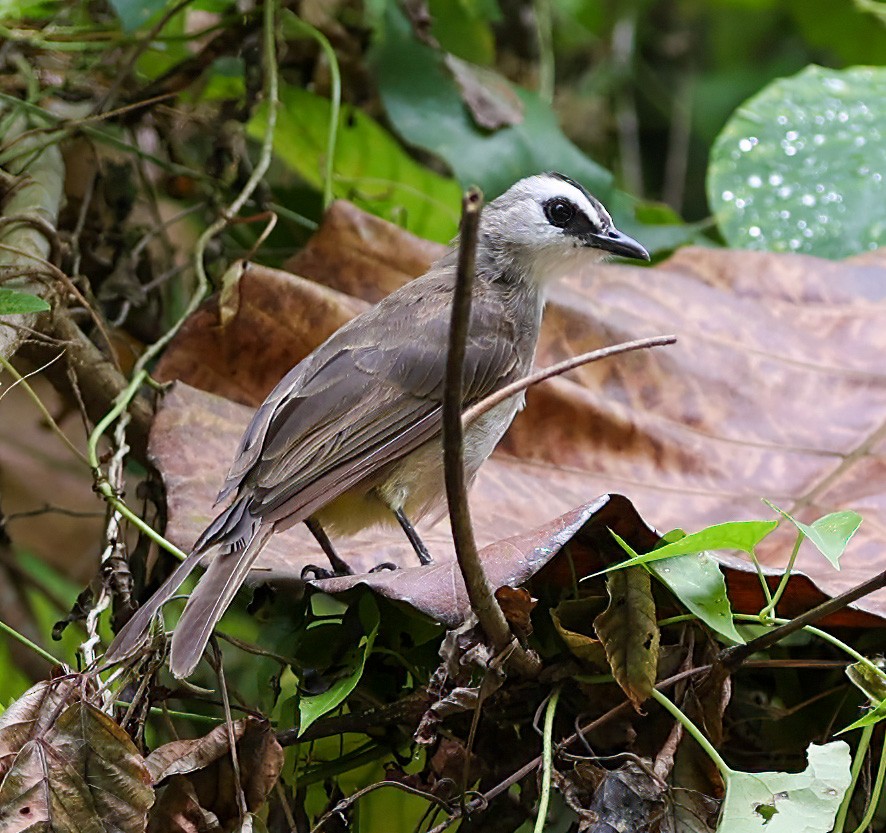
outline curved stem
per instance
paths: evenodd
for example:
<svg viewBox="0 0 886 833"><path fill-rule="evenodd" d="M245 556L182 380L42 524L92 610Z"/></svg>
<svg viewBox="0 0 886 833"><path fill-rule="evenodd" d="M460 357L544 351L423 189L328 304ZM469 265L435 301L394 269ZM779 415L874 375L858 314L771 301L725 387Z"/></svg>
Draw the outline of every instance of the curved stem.
<svg viewBox="0 0 886 833"><path fill-rule="evenodd" d="M322 32L300 18L294 17L289 20L294 19L298 26L310 37L317 41L324 53L329 65L331 80L331 102L324 176L323 204L325 210L333 200L334 159L337 141L341 101L341 74L336 54L328 39Z"/></svg>
<svg viewBox="0 0 886 833"><path fill-rule="evenodd" d="M873 734L874 724L864 727L856 749L851 769L851 781L841 803L835 822L832 833L843 833L847 815L865 757Z"/></svg>
<svg viewBox="0 0 886 833"><path fill-rule="evenodd" d="M545 825L550 797L551 778L553 759L552 742L553 724L561 689L559 685L552 693L546 708L543 735L542 770L542 783L534 833L542 833Z"/></svg>
<svg viewBox="0 0 886 833"><path fill-rule="evenodd" d="M0 621L0 630L29 648L40 656L54 666L62 664L60 660L54 656L1 620Z"/></svg>
<svg viewBox="0 0 886 833"><path fill-rule="evenodd" d="M722 777L726 779L732 772L719 753L693 722L671 701L660 691L656 687L652 692L652 698L675 718L696 741L715 764Z"/></svg>

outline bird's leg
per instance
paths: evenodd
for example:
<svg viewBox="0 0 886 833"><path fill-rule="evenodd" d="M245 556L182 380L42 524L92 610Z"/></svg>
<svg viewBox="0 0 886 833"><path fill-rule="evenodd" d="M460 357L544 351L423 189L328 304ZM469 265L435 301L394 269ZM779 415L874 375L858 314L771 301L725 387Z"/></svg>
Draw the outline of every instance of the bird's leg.
<svg viewBox="0 0 886 833"><path fill-rule="evenodd" d="M349 566L337 553L331 541L319 521L312 517L308 517L304 522L325 553L333 569L333 575L339 576L354 574ZM313 572L317 578L329 577L322 574L326 571L309 564L302 572L309 571Z"/></svg>
<svg viewBox="0 0 886 833"><path fill-rule="evenodd" d="M430 564L434 561L429 552L412 524L406 516L401 508L391 509L412 546L422 566Z"/></svg>

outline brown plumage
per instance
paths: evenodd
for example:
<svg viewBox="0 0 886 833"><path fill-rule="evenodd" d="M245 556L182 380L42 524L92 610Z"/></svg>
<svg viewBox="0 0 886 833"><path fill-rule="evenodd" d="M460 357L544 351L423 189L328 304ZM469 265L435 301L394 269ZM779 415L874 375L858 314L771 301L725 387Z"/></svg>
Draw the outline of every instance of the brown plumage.
<svg viewBox="0 0 886 833"><path fill-rule="evenodd" d="M187 604L173 635L169 667L177 677L192 673L211 634L270 535L311 518L333 533L349 533L375 523L391 523L395 509L415 520L441 503L444 493L440 438L442 401L457 247L453 249L426 274L407 284L344 326L288 373L258 409L243 436L218 501L235 496L201 535L189 556L123 628L105 658L112 661L126 658L139 646L155 614L210 549L219 548ZM640 257L644 249L614 229L606 211L578 185L552 174L524 179L483 211L464 375L465 408L530 371L544 303L543 282L570 268L578 253L603 255L607 248ZM524 399L517 395L468 426L465 436L466 477L470 480L504 433ZM555 238L541 224L551 225L548 208L554 199L569 200L584 221L576 232L554 223ZM512 218L515 206L527 220L522 225Z"/></svg>

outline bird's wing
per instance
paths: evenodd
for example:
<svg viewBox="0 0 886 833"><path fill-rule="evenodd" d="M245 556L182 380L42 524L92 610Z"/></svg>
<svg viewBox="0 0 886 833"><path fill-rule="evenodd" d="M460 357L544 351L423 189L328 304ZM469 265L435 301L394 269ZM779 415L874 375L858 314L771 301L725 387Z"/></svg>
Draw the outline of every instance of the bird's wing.
<svg viewBox="0 0 886 833"><path fill-rule="evenodd" d="M431 274L406 286L330 338L279 385L256 414L245 435L225 489L249 498L250 512L261 519L279 521L315 499L325 503L386 464L405 455L440 431L442 400L447 357L451 282ZM465 356L465 405L472 403L501 386L520 372L512 324L497 293L485 292L474 305Z"/></svg>

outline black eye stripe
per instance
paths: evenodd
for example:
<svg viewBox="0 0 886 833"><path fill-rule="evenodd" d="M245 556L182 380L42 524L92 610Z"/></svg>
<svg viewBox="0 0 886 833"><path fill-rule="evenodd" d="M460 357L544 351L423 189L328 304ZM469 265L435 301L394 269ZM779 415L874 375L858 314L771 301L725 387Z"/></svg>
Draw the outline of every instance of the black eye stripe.
<svg viewBox="0 0 886 833"><path fill-rule="evenodd" d="M560 228L566 228L574 219L578 211L575 205L569 200L562 198L553 198L546 201L543 206L545 215L549 222L553 225Z"/></svg>

